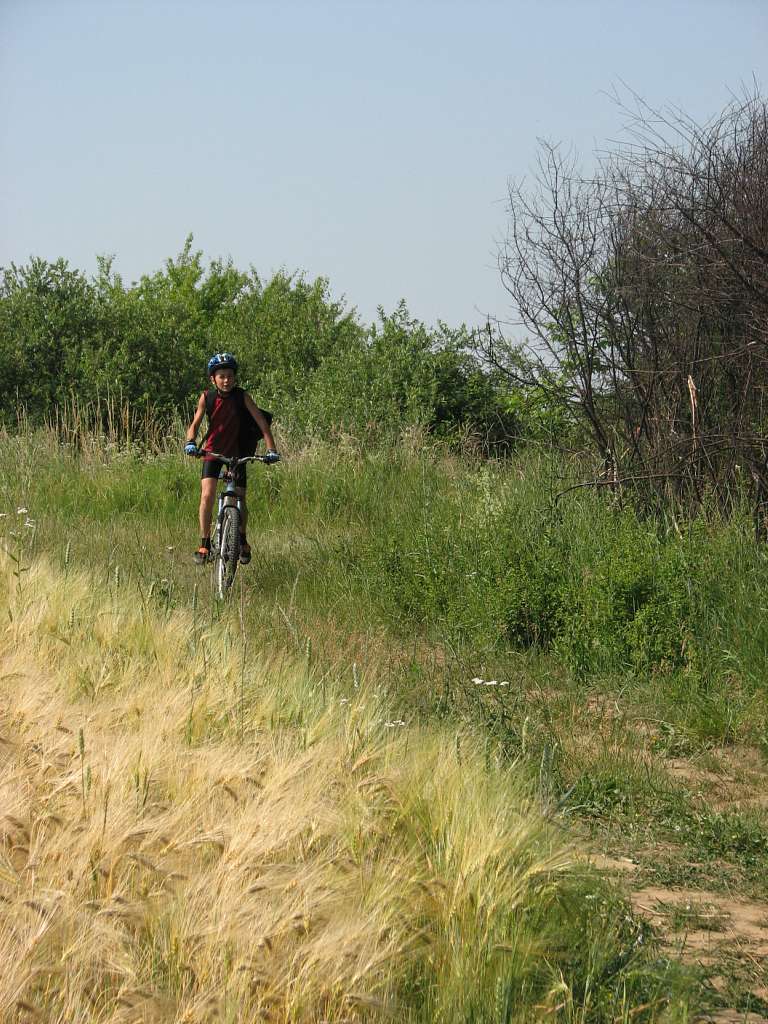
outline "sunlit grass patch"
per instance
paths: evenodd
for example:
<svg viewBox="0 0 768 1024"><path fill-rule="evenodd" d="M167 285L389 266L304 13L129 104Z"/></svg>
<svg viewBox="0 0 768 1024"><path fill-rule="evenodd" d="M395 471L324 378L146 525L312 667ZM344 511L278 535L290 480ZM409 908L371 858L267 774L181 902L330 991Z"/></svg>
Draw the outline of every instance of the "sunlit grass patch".
<svg viewBox="0 0 768 1024"><path fill-rule="evenodd" d="M676 932L698 930L716 932L724 932L731 915L714 904L704 901L684 900L659 904L659 910L667 915L669 928Z"/></svg>
<svg viewBox="0 0 768 1024"><path fill-rule="evenodd" d="M67 1021L202 1020L216 1014L228 1020L367 1020L394 1015L411 1021L526 1020L562 998L600 1020L619 1012L630 984L641 1001L656 975L636 971L646 954L614 896L583 878L574 854L515 769L494 758L472 729L420 725L393 715L373 669L365 665L349 676L312 668L311 659L275 653L244 637L237 611L197 621L194 609L159 609L134 586L100 584L79 570L55 571L39 559L14 578L14 562L4 556L0 614L4 620L0 730L3 740L0 942L7 967L0 981L0 1014L20 1020L25 1011ZM582 996L591 971L611 961L599 1001ZM666 989L665 1006L688 1001L691 987L683 980ZM591 920L586 949L576 951L584 937L574 920Z"/></svg>

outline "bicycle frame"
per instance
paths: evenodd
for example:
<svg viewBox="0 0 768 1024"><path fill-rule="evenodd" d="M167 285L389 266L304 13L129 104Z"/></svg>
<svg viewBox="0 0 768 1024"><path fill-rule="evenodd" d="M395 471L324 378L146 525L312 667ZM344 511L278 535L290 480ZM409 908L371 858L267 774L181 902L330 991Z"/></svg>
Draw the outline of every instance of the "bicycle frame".
<svg viewBox="0 0 768 1024"><path fill-rule="evenodd" d="M242 496L237 493L237 489L234 478L234 472L231 468L225 467L223 477L225 485L224 489L218 491L217 518L217 533L220 528L223 511L225 507L236 507L242 514Z"/></svg>
<svg viewBox="0 0 768 1024"><path fill-rule="evenodd" d="M265 456L232 457L213 452L205 453L223 462L224 468L220 478L226 483L223 489L218 491L216 526L212 539L211 551L214 563L214 580L219 598L224 598L232 583L237 565L239 550L239 524L242 520L243 496L239 494L235 479L238 466L248 462L262 462L268 465L273 461ZM226 545L228 550L224 552L224 525L226 520L230 518L230 530L232 517L228 516L227 509L237 509L237 514L238 536Z"/></svg>

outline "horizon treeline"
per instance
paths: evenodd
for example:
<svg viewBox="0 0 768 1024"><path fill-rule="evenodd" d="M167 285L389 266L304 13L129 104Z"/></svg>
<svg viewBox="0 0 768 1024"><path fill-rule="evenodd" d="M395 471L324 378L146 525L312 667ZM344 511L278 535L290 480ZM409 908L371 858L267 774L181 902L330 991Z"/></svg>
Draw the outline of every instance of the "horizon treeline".
<svg viewBox="0 0 768 1024"><path fill-rule="evenodd" d="M242 273L231 261L212 260L207 267L190 234L178 256L165 260L164 268L127 286L113 268L114 257L97 257L97 273L90 277L61 259L51 262L38 258L3 268L0 283L0 385L7 397L1 417L7 427L15 423L21 410L33 425L54 419L57 409L75 400L82 406L110 395L138 415L168 421L190 417L197 396L208 384L204 367L213 351L234 351L241 365L240 382L276 417L282 431L301 436L350 434L372 440L390 440L415 425L444 438L472 434L488 449L510 446L518 432L514 401L501 373L485 368L476 354L474 335L465 327L428 326L411 316L404 300L389 314L380 308L377 322L365 327L354 310L332 297L328 280L280 271L264 283L253 269Z"/></svg>

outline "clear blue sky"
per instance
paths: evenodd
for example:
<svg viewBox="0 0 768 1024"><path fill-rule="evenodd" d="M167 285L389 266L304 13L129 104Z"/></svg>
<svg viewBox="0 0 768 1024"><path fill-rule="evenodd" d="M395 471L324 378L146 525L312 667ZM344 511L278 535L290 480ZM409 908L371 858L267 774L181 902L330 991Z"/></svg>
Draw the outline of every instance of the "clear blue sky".
<svg viewBox="0 0 768 1024"><path fill-rule="evenodd" d="M232 256L236 264L267 276L280 267L328 277L334 296L344 296L366 322L404 297L414 315L428 322L481 323L486 312L503 317L509 306L495 267L496 240L504 233L506 181L527 173L535 159L538 136L573 143L588 163L593 149L620 133L622 116L606 94L621 78L652 104L677 104L699 119L715 114L754 75L764 91L768 85L768 0L507 0L366 0L167 2L163 0L0 0L0 264L63 256L89 274L96 270L96 254L115 253L117 269L129 283L179 251L190 230L207 258Z"/></svg>

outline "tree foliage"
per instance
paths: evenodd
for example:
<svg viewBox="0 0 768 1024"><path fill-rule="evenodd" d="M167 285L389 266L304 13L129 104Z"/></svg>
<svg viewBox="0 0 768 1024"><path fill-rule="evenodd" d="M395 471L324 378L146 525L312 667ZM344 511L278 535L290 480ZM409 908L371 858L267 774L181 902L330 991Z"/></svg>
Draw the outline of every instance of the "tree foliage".
<svg viewBox="0 0 768 1024"><path fill-rule="evenodd" d="M275 415L281 428L302 435L348 433L373 440L392 439L412 425L448 437L471 432L487 447L509 446L515 435L518 418L508 405L498 374L486 371L474 355L474 340L467 328L428 327L411 316L403 301L390 315L380 308L377 322L366 328L344 302L333 298L326 278L309 281L302 275L279 272L264 284L254 270L242 273L229 261L212 261L207 267L189 236L177 257L166 260L163 268L126 288L110 257L99 257L97 273L90 279L61 259L53 263L34 258L25 266L4 268L0 288L0 383L35 423L49 419L74 395L82 402L111 395L141 414L150 410L154 416L190 418L194 400L208 383L204 369L212 350L232 350L239 356L242 383ZM4 404L5 421L13 419L12 403Z"/></svg>

